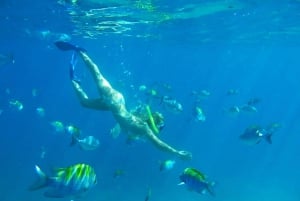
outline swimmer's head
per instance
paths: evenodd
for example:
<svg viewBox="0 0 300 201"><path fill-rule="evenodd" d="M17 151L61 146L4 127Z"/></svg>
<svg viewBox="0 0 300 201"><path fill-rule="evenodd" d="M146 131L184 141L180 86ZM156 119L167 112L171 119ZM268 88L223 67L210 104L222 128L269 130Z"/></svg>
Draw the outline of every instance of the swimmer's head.
<svg viewBox="0 0 300 201"><path fill-rule="evenodd" d="M164 118L162 114L158 112L156 112L152 113L149 105L146 105L145 108L147 114L147 118L145 119L147 123L150 128L155 134L159 134L162 129L163 129L164 125Z"/></svg>
<svg viewBox="0 0 300 201"><path fill-rule="evenodd" d="M164 117L161 113L157 112L155 112L152 114L154 121L154 122L156 126L159 130L160 131L164 128L165 124L164 123Z"/></svg>

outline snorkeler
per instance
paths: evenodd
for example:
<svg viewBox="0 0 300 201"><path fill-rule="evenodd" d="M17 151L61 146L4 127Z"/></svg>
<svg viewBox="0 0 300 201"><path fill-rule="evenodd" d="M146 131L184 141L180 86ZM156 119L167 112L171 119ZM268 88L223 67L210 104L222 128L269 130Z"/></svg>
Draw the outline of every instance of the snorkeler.
<svg viewBox="0 0 300 201"><path fill-rule="evenodd" d="M141 104L132 110L130 110L130 113L139 118L143 121L147 123L149 127L155 135L159 135L164 127L165 126L164 121L164 117L161 113L157 112L151 112L150 106ZM128 133L127 144L131 144L133 141L142 140L144 140L140 138L144 136L139 135L134 134L136 133ZM112 136L117 137L116 134L118 133L112 133L111 132ZM121 126L117 125L114 127L118 126L119 127Z"/></svg>
<svg viewBox="0 0 300 201"><path fill-rule="evenodd" d="M90 58L87 54L85 49L78 47L66 42L59 41L54 43L58 49L65 51L74 51L73 58L70 67L70 74L73 86L82 106L92 109L99 110L107 111L111 111L115 119L125 133L133 133L136 135L144 136L154 144L158 149L172 153L178 156L183 159L192 159L192 154L186 151L181 151L177 150L161 140L157 136L145 121L133 114L127 110L125 104L125 100L122 94L111 86L111 85L104 77L101 73L98 67ZM97 85L97 89L99 93L100 97L96 99L90 99L81 87L80 83L74 74L74 58L78 53L90 71Z"/></svg>

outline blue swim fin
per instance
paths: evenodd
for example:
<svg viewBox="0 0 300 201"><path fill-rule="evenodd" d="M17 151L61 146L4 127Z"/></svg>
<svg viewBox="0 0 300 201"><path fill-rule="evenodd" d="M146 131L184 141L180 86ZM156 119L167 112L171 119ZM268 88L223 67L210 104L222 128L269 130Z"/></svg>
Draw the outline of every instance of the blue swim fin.
<svg viewBox="0 0 300 201"><path fill-rule="evenodd" d="M77 61L77 53L78 52L74 51L71 58L70 63L69 73L70 79L77 82L78 83L80 83L80 78L79 80L75 74L75 67L77 63L78 59Z"/></svg>
<svg viewBox="0 0 300 201"><path fill-rule="evenodd" d="M86 50L85 49L78 46L72 44L68 42L62 41L57 41L54 43L56 47L60 50L64 51L68 51L72 50L75 51L79 51L86 52Z"/></svg>

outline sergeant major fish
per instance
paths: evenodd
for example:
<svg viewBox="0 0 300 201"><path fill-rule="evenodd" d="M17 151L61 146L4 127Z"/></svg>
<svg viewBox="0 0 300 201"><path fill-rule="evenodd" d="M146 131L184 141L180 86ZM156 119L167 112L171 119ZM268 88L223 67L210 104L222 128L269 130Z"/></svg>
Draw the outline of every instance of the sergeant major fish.
<svg viewBox="0 0 300 201"><path fill-rule="evenodd" d="M94 169L90 166L86 164L77 164L64 168L58 168L55 172L54 176L48 177L36 164L35 169L37 174L39 178L34 184L29 187L29 191L34 191L39 189L48 187L49 188L44 194L44 196L52 198L62 198L70 196L77 196L85 192L97 184L97 180L96 175Z"/></svg>
<svg viewBox="0 0 300 201"><path fill-rule="evenodd" d="M65 131L69 134L71 135L72 139L71 145L74 145L72 144L76 143L76 139L80 137L81 133L81 129L73 125L69 125L65 127Z"/></svg>
<svg viewBox="0 0 300 201"><path fill-rule="evenodd" d="M87 151L95 150L95 149L99 147L100 143L98 139L97 139L93 136L88 136L82 139L74 137L72 137L72 141L71 146L77 144L78 144L81 149Z"/></svg>
<svg viewBox="0 0 300 201"><path fill-rule="evenodd" d="M207 181L206 176L195 168L185 168L183 172L180 177L181 183L177 184L180 185L186 185L189 190L197 192L201 194L205 194L208 193L213 196L215 195L213 188L213 187L215 184L215 182L211 182Z"/></svg>
<svg viewBox="0 0 300 201"><path fill-rule="evenodd" d="M181 113L183 110L182 104L180 103L176 100L168 96L164 96L161 98L161 102L166 108L166 109L174 113Z"/></svg>
<svg viewBox="0 0 300 201"><path fill-rule="evenodd" d="M246 129L242 135L240 135L240 139L246 143L246 144L251 145L257 144L261 142L262 140L266 140L269 144L272 144L272 139L271 139L273 132L274 131L264 129L257 125L252 125L254 126L250 126L247 128Z"/></svg>

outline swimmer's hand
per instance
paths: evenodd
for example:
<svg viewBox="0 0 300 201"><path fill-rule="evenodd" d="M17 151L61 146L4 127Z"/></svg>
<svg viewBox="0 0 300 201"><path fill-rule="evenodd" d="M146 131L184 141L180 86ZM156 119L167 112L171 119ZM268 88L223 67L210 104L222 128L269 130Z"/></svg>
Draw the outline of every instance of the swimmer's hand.
<svg viewBox="0 0 300 201"><path fill-rule="evenodd" d="M178 151L178 154L181 159L186 160L191 160L192 158L192 154L190 152L184 151Z"/></svg>

